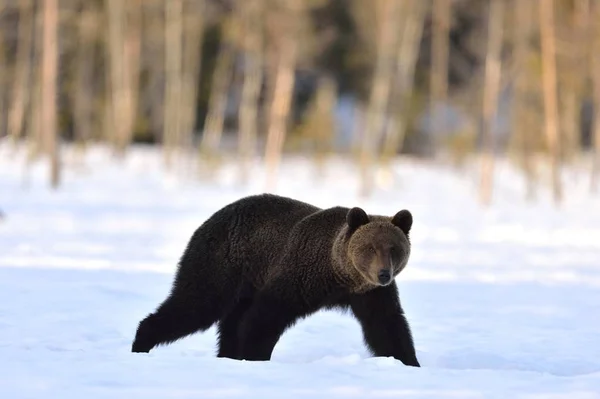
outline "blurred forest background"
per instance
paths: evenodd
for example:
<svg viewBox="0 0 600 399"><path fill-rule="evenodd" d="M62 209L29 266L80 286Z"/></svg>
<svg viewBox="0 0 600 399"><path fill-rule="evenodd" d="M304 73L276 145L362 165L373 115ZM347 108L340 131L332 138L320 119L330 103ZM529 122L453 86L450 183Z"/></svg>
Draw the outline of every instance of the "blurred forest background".
<svg viewBox="0 0 600 399"><path fill-rule="evenodd" d="M239 163L240 184L251 178L254 159L260 159L268 169L267 190L276 186L278 167L284 154L299 153L313 157L317 168L330 156L343 154L354 158L361 174L360 195L373 193L376 170L386 170L397 156L410 156L458 168L474 158L480 174L480 201L486 205L492 201L495 163L500 156L517 166L527 181L527 196L534 199L537 185L549 184L557 204L564 198L561 171L573 164L585 165L591 193L599 188L600 160L600 0L0 0L0 139L27 146L29 160L47 159L51 166L50 186L60 187L62 169L69 166L61 149L70 144L81 153L98 142L111 146L117 159L125 157L132 143L143 143L160 146L166 167L207 179L225 158Z"/></svg>

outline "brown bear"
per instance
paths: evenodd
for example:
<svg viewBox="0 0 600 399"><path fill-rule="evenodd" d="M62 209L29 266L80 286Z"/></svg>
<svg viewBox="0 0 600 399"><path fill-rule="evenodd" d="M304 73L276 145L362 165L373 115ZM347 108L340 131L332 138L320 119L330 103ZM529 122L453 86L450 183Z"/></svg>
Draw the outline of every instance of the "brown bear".
<svg viewBox="0 0 600 399"><path fill-rule="evenodd" d="M218 328L218 357L249 360L270 360L273 349L283 333L297 321L322 309L349 309L361 325L366 345L375 356L392 356L406 365L419 367L409 326L400 303L395 278L406 267L411 250L409 235L413 220L409 210L401 210L392 217L369 215L361 208L335 207L324 209L293 199L270 194L262 194L242 198L218 210L194 232L180 260L170 294L156 311L140 322L132 347L132 352L148 352L157 345L171 343L185 336L207 329L217 322Z"/></svg>

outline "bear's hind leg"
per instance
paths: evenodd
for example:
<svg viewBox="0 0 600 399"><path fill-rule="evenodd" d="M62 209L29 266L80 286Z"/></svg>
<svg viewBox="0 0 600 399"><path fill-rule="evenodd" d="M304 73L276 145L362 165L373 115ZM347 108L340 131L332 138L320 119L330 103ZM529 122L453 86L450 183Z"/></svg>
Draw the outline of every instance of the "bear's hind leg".
<svg viewBox="0 0 600 399"><path fill-rule="evenodd" d="M292 326L296 321L308 313L291 304L267 295L262 295L255 299L251 307L245 314L240 327L239 355L241 360L260 360L265 361L270 359L275 346L286 329Z"/></svg>
<svg viewBox="0 0 600 399"><path fill-rule="evenodd" d="M179 339L192 334L198 331L207 329L218 320L220 316L218 307L213 304L209 304L205 307L194 298L189 298L179 295L172 295L164 301L155 312L149 315L143 320L139 324L134 341L132 345L132 352L148 352L157 345L173 343Z"/></svg>
<svg viewBox="0 0 600 399"><path fill-rule="evenodd" d="M230 312L225 315L218 323L218 342L219 348L217 357L225 357L233 359L240 359L238 347L239 328L243 317L252 304L252 298L244 298L237 302Z"/></svg>

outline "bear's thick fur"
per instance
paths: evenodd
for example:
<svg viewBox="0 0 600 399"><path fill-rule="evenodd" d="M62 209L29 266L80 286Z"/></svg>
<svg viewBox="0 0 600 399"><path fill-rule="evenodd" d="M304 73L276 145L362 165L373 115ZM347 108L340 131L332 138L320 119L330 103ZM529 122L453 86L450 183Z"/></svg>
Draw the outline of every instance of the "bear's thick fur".
<svg viewBox="0 0 600 399"><path fill-rule="evenodd" d="M390 217L367 215L363 209L338 207L322 209L300 201L270 194L263 194L242 198L220 209L196 230L181 258L170 294L157 310L140 322L132 348L132 352L148 352L157 345L170 343L218 323L219 357L252 360L269 360L273 350L281 335L298 320L322 309L349 309L361 325L366 345L375 356L392 356L407 365L418 366L411 332L399 300L395 278L406 266L410 253L409 231L412 225L412 214L405 209Z"/></svg>

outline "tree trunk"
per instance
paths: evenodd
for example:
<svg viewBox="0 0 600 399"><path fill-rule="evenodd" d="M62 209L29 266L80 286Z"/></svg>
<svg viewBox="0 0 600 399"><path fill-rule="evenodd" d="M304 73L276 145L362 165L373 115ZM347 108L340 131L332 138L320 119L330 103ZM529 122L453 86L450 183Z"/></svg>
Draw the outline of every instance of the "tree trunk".
<svg viewBox="0 0 600 399"><path fill-rule="evenodd" d="M593 154L593 163L591 175L590 189L593 193L597 193L599 188L600 162L600 25L596 22L593 26L592 39L591 64L593 92L593 107L594 111L593 124L593 141L594 145ZM595 22L600 18L600 4L595 3L593 14Z"/></svg>
<svg viewBox="0 0 600 399"><path fill-rule="evenodd" d="M501 53L503 38L504 0L491 0L489 5L488 32L487 54L485 64L485 74L483 108L483 145L482 168L480 192L481 200L484 205L490 205L492 199L495 150L495 144L493 128L497 111L500 86L501 68Z"/></svg>
<svg viewBox="0 0 600 399"><path fill-rule="evenodd" d="M426 2L419 0L408 0L405 6L406 13L405 22L401 39L396 56L396 82L393 89L393 96L391 102L391 106L392 110L395 114L394 123L387 124L387 130L385 135L386 139L383 149L383 155L384 159L390 159L402 148L407 127L407 115L410 98L412 98L414 82L414 74L420 46L427 8Z"/></svg>
<svg viewBox="0 0 600 399"><path fill-rule="evenodd" d="M44 145L42 128L43 124L42 119L42 74L41 67L43 54L43 41L44 19L43 6L39 4L34 9L33 13L34 29L33 51L32 68L32 82L30 108L30 119L28 136L29 138L28 163L34 159L43 152Z"/></svg>
<svg viewBox="0 0 600 399"><path fill-rule="evenodd" d="M205 121L203 135L201 145L201 154L208 162L209 168L213 166L212 162L216 160L223 132L228 95L233 70L234 50L231 44L223 41L217 59L213 75L208 114Z"/></svg>
<svg viewBox="0 0 600 399"><path fill-rule="evenodd" d="M119 146L122 152L125 151L126 147L132 142L137 118L139 82L141 44L141 36L142 0L127 0L128 8L128 14L124 47L124 81L127 109L123 116L125 125L123 135L123 139Z"/></svg>
<svg viewBox="0 0 600 399"><path fill-rule="evenodd" d="M112 99L112 110L114 137L114 145L117 155L123 156L127 146L131 142L133 130L133 124L137 110L134 91L137 91L137 87L140 39L139 29L140 25L140 5L139 0L133 0L126 2L119 0L107 0L107 7L110 65L110 76Z"/></svg>
<svg viewBox="0 0 600 399"><path fill-rule="evenodd" d="M563 112L561 116L562 128L563 133L560 138L560 155L563 162L569 161L579 154L581 149L579 136L581 131L580 116L580 111L583 99L583 92L586 82L589 78L588 51L589 42L590 0L575 0L573 10L568 10L566 27L567 31L562 40L570 43L561 56L562 61L558 67L560 79L559 87L563 87L560 99Z"/></svg>
<svg viewBox="0 0 600 399"><path fill-rule="evenodd" d="M290 41L289 46L283 48L278 62L274 87L273 98L270 111L269 124L267 135L266 153L265 156L267 172L266 191L271 191L275 188L277 176L277 172L281 159L281 155L286 134L286 124L290 110L295 78L295 72L296 44Z"/></svg>
<svg viewBox="0 0 600 399"><path fill-rule="evenodd" d="M111 138L114 148L118 150L119 144L123 139L125 125L124 122L123 113L126 112L126 99L124 83L124 66L122 44L124 43L125 3L120 0L106 0L107 11L106 15L108 24L108 52L110 64L109 68L110 76L110 115L112 119L110 125Z"/></svg>
<svg viewBox="0 0 600 399"><path fill-rule="evenodd" d="M298 49L297 37L299 33L298 26L298 20L302 18L303 6L301 0L281 0L281 4L285 9L282 19L287 21L287 26L274 34L278 34L281 36L271 38L277 45L278 54L276 63L271 102L270 106L265 155L266 171L267 172L265 191L271 191L275 189L278 169L280 164L287 128L287 122L291 107L295 77L296 60Z"/></svg>
<svg viewBox="0 0 600 399"><path fill-rule="evenodd" d="M515 72L516 76L515 83L515 89L513 99L513 110L512 131L511 135L516 142L520 160L525 173L526 183L526 199L532 201L535 197L535 174L533 160L533 131L526 123L526 114L528 105L525 100L528 93L529 69L527 65L528 56L530 52L529 43L531 28L533 24L532 17L532 7L533 3L529 2L522 3L522 0L514 0L513 4L515 27L513 39L515 43L514 51L515 59Z"/></svg>
<svg viewBox="0 0 600 399"><path fill-rule="evenodd" d="M448 85L449 41L449 30L451 14L451 7L450 0L433 0L432 30L431 63L430 77L431 107L431 134L433 134L434 151L438 151L439 138L446 135L446 128L444 123L444 119L440 111L440 107L444 106L447 98Z"/></svg>
<svg viewBox="0 0 600 399"><path fill-rule="evenodd" d="M25 112L29 98L29 76L31 72L31 57L33 42L33 30L34 16L32 0L19 0L19 24L16 61L15 79L14 81L12 102L10 106L8 118L8 134L16 141L19 139L23 130Z"/></svg>
<svg viewBox="0 0 600 399"><path fill-rule="evenodd" d="M198 95L198 79L200 75L201 67L201 48L203 40L204 30L204 19L203 12L205 8L204 0L200 0L196 2L199 9L189 9L184 8L183 31L184 39L183 47L181 101L181 125L182 145L189 149L191 155L191 150L193 147L193 138L196 116L196 107ZM193 157L189 156L187 161L192 162Z"/></svg>
<svg viewBox="0 0 600 399"><path fill-rule="evenodd" d="M51 187L55 189L59 186L60 178L59 151L57 124L57 109L56 105L57 83L58 53L57 33L58 29L58 0L45 0L43 6L43 45L42 68L42 93L41 114L42 124L44 131L45 152L49 156L50 164L50 179Z"/></svg>
<svg viewBox="0 0 600 399"><path fill-rule="evenodd" d="M399 15L400 5L397 0L378 0L377 6L378 20L382 21L377 37L377 57L368 106L366 128L362 135L361 154L361 183L359 194L362 198L370 195L374 186L372 170L373 159L375 155L377 138L382 134L385 125L390 94L390 89L394 70L393 65L394 50L397 42L397 35L395 29Z"/></svg>
<svg viewBox="0 0 600 399"><path fill-rule="evenodd" d="M550 153L551 171L552 189L554 201L558 204L562 201L562 185L560 177L559 136L559 121L557 97L556 54L556 48L554 22L554 0L540 0L539 6L540 18L540 26L542 61L542 73L544 100L545 118L545 129L548 148Z"/></svg>
<svg viewBox="0 0 600 399"><path fill-rule="evenodd" d="M165 164L167 157L168 139L164 135L165 128L164 121L165 109L166 105L165 94L166 89L165 84L165 54L166 50L165 37L165 24L164 11L165 7L162 1L153 1L143 9L143 14L144 37L146 40L146 49L149 54L150 62L148 68L148 82L145 88L145 100L148 101L148 106L150 127L156 140L162 142L163 155Z"/></svg>
<svg viewBox="0 0 600 399"><path fill-rule="evenodd" d="M86 6L86 0L83 0L82 10L79 16L79 40L76 58L76 87L74 103L74 127L76 139L83 148L92 135L93 89L91 82L93 81L94 53L93 43L97 33L97 18L94 11Z"/></svg>
<svg viewBox="0 0 600 399"><path fill-rule="evenodd" d="M172 167L173 156L180 143L181 138L181 134L182 66L182 41L183 27L182 23L183 13L183 7L182 0L169 0L165 2L165 91L164 114L164 131L163 135L165 144L165 160L168 168Z"/></svg>
<svg viewBox="0 0 600 399"><path fill-rule="evenodd" d="M251 161L256 151L256 146L258 123L258 102L263 79L263 42L261 20L263 0L247 0L240 12L243 23L243 44L245 49L244 60L245 67L244 71L241 103L239 113L239 126L240 130L238 143L239 161L239 169L240 183L247 184L251 171Z"/></svg>
<svg viewBox="0 0 600 399"><path fill-rule="evenodd" d="M4 136L4 129L5 113L4 113L6 98L6 93L8 90L8 79L9 71L8 64L6 59L5 38L4 32L0 31L0 137ZM0 16L3 11L5 5L0 2Z"/></svg>

